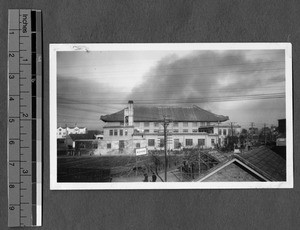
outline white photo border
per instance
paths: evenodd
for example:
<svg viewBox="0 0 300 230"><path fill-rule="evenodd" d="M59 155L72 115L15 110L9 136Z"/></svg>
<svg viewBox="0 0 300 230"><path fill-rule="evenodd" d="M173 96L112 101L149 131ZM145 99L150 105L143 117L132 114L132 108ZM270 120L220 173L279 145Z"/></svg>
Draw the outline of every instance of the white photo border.
<svg viewBox="0 0 300 230"><path fill-rule="evenodd" d="M286 188L293 188L294 184L293 169L293 103L292 70L292 47L291 43L163 43L128 43L120 44L104 43L90 44L77 43L73 44L50 44L49 48L50 58L49 66L50 74L50 104L50 156L50 190L120 190L160 189L253 189ZM147 50L269 50L285 50L285 66L286 124L286 181L282 182L198 182L178 182L156 183L130 182L121 183L121 182L110 183L106 182L86 183L63 183L57 182L57 144L56 140L57 118L57 52L62 51L76 51L80 52L93 51L98 51Z"/></svg>

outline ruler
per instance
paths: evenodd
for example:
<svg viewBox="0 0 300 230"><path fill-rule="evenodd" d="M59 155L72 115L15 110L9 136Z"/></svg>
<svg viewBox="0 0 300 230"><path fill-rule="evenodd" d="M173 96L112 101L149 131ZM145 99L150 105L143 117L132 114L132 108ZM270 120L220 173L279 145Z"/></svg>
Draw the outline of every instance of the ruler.
<svg viewBox="0 0 300 230"><path fill-rule="evenodd" d="M20 9L9 10L8 39L8 159L8 227L23 226L41 226L42 206L42 56L41 11L28 9L24 10Z"/></svg>

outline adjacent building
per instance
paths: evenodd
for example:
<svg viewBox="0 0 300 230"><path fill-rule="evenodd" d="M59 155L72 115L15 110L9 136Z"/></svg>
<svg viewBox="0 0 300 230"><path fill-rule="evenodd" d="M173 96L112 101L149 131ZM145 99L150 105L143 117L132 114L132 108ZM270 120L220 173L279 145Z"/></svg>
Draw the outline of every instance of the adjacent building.
<svg viewBox="0 0 300 230"><path fill-rule="evenodd" d="M262 146L251 151L248 151L237 155L235 154L230 157L209 170L200 177L195 181L202 182L227 182L250 181L286 181L286 160L273 151L263 146Z"/></svg>
<svg viewBox="0 0 300 230"><path fill-rule="evenodd" d="M164 149L164 123L167 124L167 150L178 150L182 148L192 148L196 147L205 148L213 148L218 144L222 144L226 136L233 130L233 126L228 124L223 123L228 120L228 116L218 115L203 109L197 106L187 107L158 107L134 106L133 101L129 101L128 106L122 110L115 113L103 116L100 119L106 123L103 129L103 139L98 141L98 148L95 153L99 155L124 154L134 154L135 149L147 148L147 150ZM234 126L235 132L239 132L240 126Z"/></svg>

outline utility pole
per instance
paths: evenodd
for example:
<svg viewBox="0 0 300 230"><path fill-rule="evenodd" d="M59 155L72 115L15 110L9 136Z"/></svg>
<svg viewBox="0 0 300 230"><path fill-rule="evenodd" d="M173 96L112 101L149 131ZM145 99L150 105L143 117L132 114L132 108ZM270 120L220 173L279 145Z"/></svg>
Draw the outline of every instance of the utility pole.
<svg viewBox="0 0 300 230"><path fill-rule="evenodd" d="M266 147L266 123L264 123L264 143Z"/></svg>
<svg viewBox="0 0 300 230"><path fill-rule="evenodd" d="M251 124L251 142L253 142L253 130L254 122L249 123Z"/></svg>
<svg viewBox="0 0 300 230"><path fill-rule="evenodd" d="M218 136L218 147L219 149L220 142L219 138L220 140L219 135L219 120L218 122L218 130L217 128ZM200 169L199 168L199 170L200 170Z"/></svg>
<svg viewBox="0 0 300 230"><path fill-rule="evenodd" d="M198 159L199 163L198 161L199 167L199 176L200 178L201 170L201 152L199 149L199 161Z"/></svg>
<svg viewBox="0 0 300 230"><path fill-rule="evenodd" d="M233 122L229 123L231 124L231 137L233 137Z"/></svg>
<svg viewBox="0 0 300 230"><path fill-rule="evenodd" d="M163 119L164 135L164 145L165 161L165 182L167 182L167 167L168 163L167 154L167 128L169 124L169 121L167 121L165 114Z"/></svg>

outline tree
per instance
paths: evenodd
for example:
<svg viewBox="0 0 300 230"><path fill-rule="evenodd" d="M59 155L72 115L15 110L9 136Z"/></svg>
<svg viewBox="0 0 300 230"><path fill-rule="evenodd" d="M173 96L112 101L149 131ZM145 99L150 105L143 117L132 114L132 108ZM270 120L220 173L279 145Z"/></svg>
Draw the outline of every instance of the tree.
<svg viewBox="0 0 300 230"><path fill-rule="evenodd" d="M239 136L239 140L241 144L245 143L247 141L248 135L248 131L246 129L242 129L241 134Z"/></svg>
<svg viewBox="0 0 300 230"><path fill-rule="evenodd" d="M226 143L224 147L220 150L225 151L233 151L236 144L237 145L239 142L239 137L237 136L227 136L225 139L225 143Z"/></svg>

